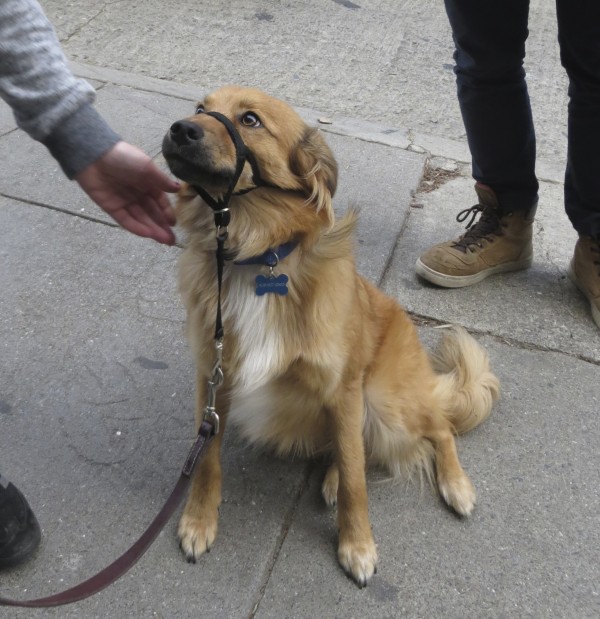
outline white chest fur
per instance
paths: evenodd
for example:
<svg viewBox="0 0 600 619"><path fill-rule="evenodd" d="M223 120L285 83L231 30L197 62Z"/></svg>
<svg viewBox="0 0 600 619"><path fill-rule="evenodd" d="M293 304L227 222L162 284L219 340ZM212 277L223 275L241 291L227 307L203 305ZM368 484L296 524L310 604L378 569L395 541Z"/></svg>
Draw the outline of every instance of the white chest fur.
<svg viewBox="0 0 600 619"><path fill-rule="evenodd" d="M255 293L255 279L260 267L248 266L233 266L226 295L223 304L223 316L236 336L237 348L235 352L239 370L232 378L235 393L252 391L264 385L281 370L285 352L285 343L276 323L269 317L273 315L268 306L276 300L269 294L260 296Z"/></svg>

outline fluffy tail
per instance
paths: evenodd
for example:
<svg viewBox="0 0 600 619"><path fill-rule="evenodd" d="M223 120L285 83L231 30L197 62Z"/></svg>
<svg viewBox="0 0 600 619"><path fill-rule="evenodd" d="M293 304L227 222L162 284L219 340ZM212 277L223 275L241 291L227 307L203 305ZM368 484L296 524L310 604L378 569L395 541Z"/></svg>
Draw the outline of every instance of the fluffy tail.
<svg viewBox="0 0 600 619"><path fill-rule="evenodd" d="M490 414L493 404L498 399L500 390L499 379L490 371L488 354L462 327L453 326L443 339L438 350L432 356L432 363L439 376L437 389L442 399L446 404L446 410L450 420L459 434L469 431L484 421Z"/></svg>

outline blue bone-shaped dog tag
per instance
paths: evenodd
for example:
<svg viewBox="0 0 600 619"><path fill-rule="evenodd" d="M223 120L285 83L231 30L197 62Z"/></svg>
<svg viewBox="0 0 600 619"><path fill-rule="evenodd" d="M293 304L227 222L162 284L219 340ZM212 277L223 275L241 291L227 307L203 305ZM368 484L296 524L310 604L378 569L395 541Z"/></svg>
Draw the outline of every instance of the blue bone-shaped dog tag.
<svg viewBox="0 0 600 619"><path fill-rule="evenodd" d="M257 275L255 282L255 292L257 296L260 296L271 293L278 294L283 296L288 294L288 290L287 286L288 280L288 276L282 273L281 275L268 277L263 275Z"/></svg>

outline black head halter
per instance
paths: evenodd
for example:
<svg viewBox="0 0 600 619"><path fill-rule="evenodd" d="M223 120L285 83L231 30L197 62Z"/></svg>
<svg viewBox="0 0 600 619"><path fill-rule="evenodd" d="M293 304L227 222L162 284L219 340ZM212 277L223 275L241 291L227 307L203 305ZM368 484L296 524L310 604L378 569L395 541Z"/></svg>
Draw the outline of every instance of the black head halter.
<svg viewBox="0 0 600 619"><path fill-rule="evenodd" d="M262 178L254 155L246 145L239 133L231 121L224 115L218 112L203 112L206 114L213 117L224 125L228 132L234 145L236 153L236 161L235 172L223 197L217 200L201 187L193 185L193 187L209 206L213 209L215 216L215 223L218 228L225 228L229 223L230 218L229 207L229 203L233 195L241 195L261 186L273 186L268 183ZM235 193L234 192L235 187L241 175L246 162L249 163L252 169L252 180L255 186Z"/></svg>

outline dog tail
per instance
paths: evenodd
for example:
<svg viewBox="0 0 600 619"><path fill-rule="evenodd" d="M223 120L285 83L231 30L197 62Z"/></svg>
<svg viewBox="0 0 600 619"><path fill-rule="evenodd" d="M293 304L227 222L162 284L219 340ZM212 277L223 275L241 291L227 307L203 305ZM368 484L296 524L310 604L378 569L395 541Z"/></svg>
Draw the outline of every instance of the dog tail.
<svg viewBox="0 0 600 619"><path fill-rule="evenodd" d="M432 362L439 379L436 389L445 405L446 412L457 433L464 433L474 428L485 420L490 414L493 404L499 398L500 386L498 378L491 372L487 353L468 332L461 327L453 326L443 339L438 349L432 356Z"/></svg>

